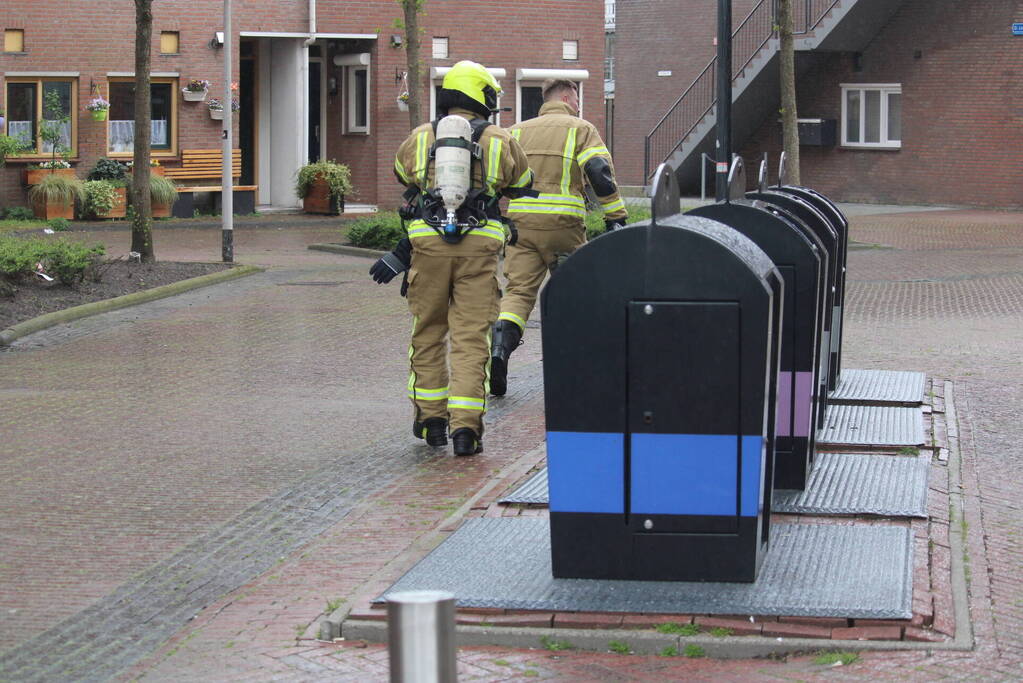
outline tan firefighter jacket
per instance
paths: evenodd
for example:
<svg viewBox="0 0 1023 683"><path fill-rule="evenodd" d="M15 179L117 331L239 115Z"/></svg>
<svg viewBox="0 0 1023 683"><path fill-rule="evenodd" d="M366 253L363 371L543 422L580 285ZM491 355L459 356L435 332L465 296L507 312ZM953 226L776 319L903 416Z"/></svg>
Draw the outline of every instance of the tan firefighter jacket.
<svg viewBox="0 0 1023 683"><path fill-rule="evenodd" d="M532 177L525 153L506 130L491 124L483 132L478 142L484 155L480 163L474 162L473 187L482 187L493 196L506 188L529 188ZM502 221L489 219L466 235L458 244L446 244L435 229L419 218L408 223L408 235L414 252L442 256L468 256L494 254L502 248L508 236L508 229ZM434 165L429 154L435 139L432 123L425 123L416 128L400 146L396 155L394 170L399 182L406 186L416 186L423 190L434 187ZM453 107L448 114L462 116L469 120L480 117L467 110Z"/></svg>
<svg viewBox="0 0 1023 683"><path fill-rule="evenodd" d="M509 204L509 215L519 227L535 229L554 229L581 226L586 214L583 190L585 163L597 156L604 158L611 169L613 180L613 167L610 155L594 125L578 116L568 104L560 101L543 103L538 117L511 126L508 130L526 152L533 172L533 189L541 194L538 198L512 199ZM628 214L615 184L612 193L598 196L606 220L625 219Z"/></svg>

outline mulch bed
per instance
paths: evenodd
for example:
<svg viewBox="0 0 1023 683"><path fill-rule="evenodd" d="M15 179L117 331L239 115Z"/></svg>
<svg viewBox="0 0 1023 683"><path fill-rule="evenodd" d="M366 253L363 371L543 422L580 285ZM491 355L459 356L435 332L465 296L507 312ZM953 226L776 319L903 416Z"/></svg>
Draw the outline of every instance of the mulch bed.
<svg viewBox="0 0 1023 683"><path fill-rule="evenodd" d="M0 330L43 314L137 292L227 269L230 264L206 263L158 262L144 264L113 260L100 265L96 270L95 275L72 287L53 282L48 282L37 275L11 283L14 290L13 296L0 294Z"/></svg>

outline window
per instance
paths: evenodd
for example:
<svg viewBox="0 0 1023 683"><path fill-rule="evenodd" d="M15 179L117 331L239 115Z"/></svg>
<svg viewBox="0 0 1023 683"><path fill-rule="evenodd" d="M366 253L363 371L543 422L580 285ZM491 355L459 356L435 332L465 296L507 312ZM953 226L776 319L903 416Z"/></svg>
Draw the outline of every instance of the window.
<svg viewBox="0 0 1023 683"><path fill-rule="evenodd" d="M76 156L77 124L77 109L71 105L77 101L77 80L57 77L41 77L28 79L13 77L7 79L6 96L7 134L21 141L26 147L25 155L52 155L54 143L43 140L47 128L59 134L58 146L66 148L72 156ZM62 123L58 121L66 116L68 121Z"/></svg>
<svg viewBox="0 0 1023 683"><path fill-rule="evenodd" d="M367 66L350 66L347 70L347 133L369 133L369 71Z"/></svg>
<svg viewBox="0 0 1023 683"><path fill-rule="evenodd" d="M130 155L134 153L135 124L134 79L110 79L109 90L110 110L108 116L108 154L113 155ZM168 156L175 153L176 139L177 79L161 78L151 78L151 149L159 156Z"/></svg>
<svg viewBox="0 0 1023 683"><path fill-rule="evenodd" d="M538 82L519 82L518 121L523 121L537 117L543 104L542 89L542 81ZM577 87L577 91L579 96L579 102L580 116L582 115L583 99L583 84L579 81L574 81Z"/></svg>
<svg viewBox="0 0 1023 683"><path fill-rule="evenodd" d="M449 53L449 39L446 37L434 37L432 43L432 57L435 59L448 59Z"/></svg>
<svg viewBox="0 0 1023 683"><path fill-rule="evenodd" d="M901 147L901 84L870 85L856 84L842 84L842 146L855 147L897 149Z"/></svg>
<svg viewBox="0 0 1023 683"><path fill-rule="evenodd" d="M173 31L165 31L160 33L160 54L179 54L180 48L179 32Z"/></svg>
<svg viewBox="0 0 1023 683"><path fill-rule="evenodd" d="M563 40L563 60L570 61L574 61L578 60L578 40Z"/></svg>
<svg viewBox="0 0 1023 683"><path fill-rule="evenodd" d="M4 33L4 42L3 51L10 53L19 53L24 52L24 29L6 29Z"/></svg>

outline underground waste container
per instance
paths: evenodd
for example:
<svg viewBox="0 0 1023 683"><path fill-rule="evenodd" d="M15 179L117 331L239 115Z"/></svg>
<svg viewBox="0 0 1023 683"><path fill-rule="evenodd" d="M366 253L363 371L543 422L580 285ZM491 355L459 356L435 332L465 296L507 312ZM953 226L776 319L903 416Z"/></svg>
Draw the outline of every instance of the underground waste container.
<svg viewBox="0 0 1023 683"><path fill-rule="evenodd" d="M552 566L556 578L710 581L754 581L768 544L780 333L784 287L779 271L759 247L740 233L709 219L677 214L607 233L579 249L557 268L541 297Z"/></svg>

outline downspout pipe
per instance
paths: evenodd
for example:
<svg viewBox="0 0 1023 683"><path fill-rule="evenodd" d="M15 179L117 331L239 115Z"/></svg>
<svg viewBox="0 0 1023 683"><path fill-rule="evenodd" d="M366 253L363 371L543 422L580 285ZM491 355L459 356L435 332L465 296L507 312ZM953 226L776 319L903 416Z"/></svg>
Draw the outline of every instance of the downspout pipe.
<svg viewBox="0 0 1023 683"><path fill-rule="evenodd" d="M308 0L308 36L302 43L303 49L301 71L301 81L303 85L302 102L302 116L303 146L305 150L303 154L304 164L310 161L308 156L309 138L309 110L310 106L309 95L310 78L308 49L316 40L316 0Z"/></svg>

